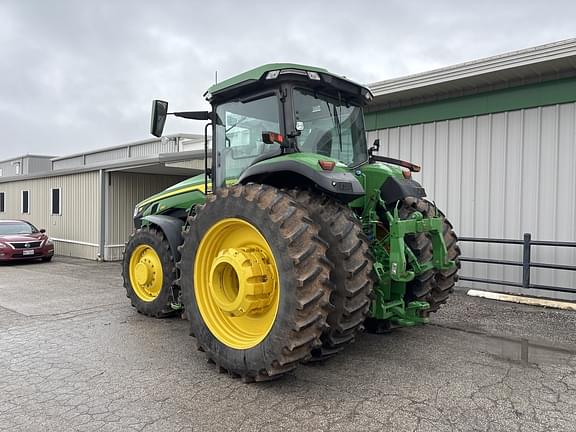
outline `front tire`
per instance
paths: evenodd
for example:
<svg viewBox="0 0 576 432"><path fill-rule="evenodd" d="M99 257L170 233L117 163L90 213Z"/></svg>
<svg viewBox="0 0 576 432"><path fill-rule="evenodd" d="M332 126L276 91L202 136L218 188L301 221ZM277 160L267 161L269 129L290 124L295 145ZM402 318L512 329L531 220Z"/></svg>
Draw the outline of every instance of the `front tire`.
<svg viewBox="0 0 576 432"><path fill-rule="evenodd" d="M267 380L278 377L293 369L303 360L310 358L312 349L320 344L319 339L326 324L330 291L329 276L330 264L325 258L326 246L318 237L318 229L309 217L308 212L286 193L266 185L249 184L218 189L189 221L181 249L180 274L179 284L187 315L198 346L219 369L249 381Z"/></svg>
<svg viewBox="0 0 576 432"><path fill-rule="evenodd" d="M152 227L145 226L135 232L128 241L123 257L122 274L127 297L131 299L131 304L138 312L151 317L162 318L176 315L179 310L174 310L171 306L175 301L172 287L176 277L176 269L167 239L162 232Z"/></svg>

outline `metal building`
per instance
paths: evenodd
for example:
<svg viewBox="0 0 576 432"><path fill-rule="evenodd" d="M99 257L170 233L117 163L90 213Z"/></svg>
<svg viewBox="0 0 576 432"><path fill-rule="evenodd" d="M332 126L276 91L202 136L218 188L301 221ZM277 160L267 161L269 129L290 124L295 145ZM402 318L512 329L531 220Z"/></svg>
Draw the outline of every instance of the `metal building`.
<svg viewBox="0 0 576 432"><path fill-rule="evenodd" d="M423 166L422 173L415 178L423 182L430 196L449 217L460 236L519 239L526 233L539 240L576 241L576 38L415 75L370 84L376 97L366 116L369 143L378 138L381 144L379 153L410 160ZM522 252L519 246L472 243L461 243L464 255L471 257L511 260L522 260ZM461 274L473 277L515 281L522 280L521 269L487 264L473 264L464 262ZM576 265L576 248L533 247L532 257L535 261L568 265ZM576 287L576 272L531 269L533 283L550 286ZM530 290L529 294L576 299L575 295L548 291ZM466 286L496 289L504 288L466 282ZM507 292L522 292L522 289L507 287Z"/></svg>
<svg viewBox="0 0 576 432"><path fill-rule="evenodd" d="M0 177L0 219L26 219L40 228L45 228L55 244L56 254L91 259L116 260L121 258L124 244L132 230L132 217L135 204L143 199L203 170L204 164L203 136L180 134L82 153L58 158L27 156L0 162L2 173ZM20 170L9 171L15 161L22 164Z"/></svg>
<svg viewBox="0 0 576 432"><path fill-rule="evenodd" d="M0 161L0 177L7 177L31 174L37 172L49 171L51 168L51 160L56 156L34 155L27 154L27 155Z"/></svg>

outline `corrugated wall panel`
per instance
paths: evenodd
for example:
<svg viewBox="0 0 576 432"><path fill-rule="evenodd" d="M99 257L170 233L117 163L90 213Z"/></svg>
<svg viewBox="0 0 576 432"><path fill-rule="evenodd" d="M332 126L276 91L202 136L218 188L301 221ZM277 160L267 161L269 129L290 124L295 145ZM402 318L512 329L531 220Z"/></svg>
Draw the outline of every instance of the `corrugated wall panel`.
<svg viewBox="0 0 576 432"><path fill-rule="evenodd" d="M84 165L84 156L76 156L69 158L60 160L56 160L52 161L52 169L55 170L71 168L79 167Z"/></svg>
<svg viewBox="0 0 576 432"><path fill-rule="evenodd" d="M175 140L159 140L153 142L130 146L130 157L134 158L143 157L165 153L174 153L179 151L178 146Z"/></svg>
<svg viewBox="0 0 576 432"><path fill-rule="evenodd" d="M531 232L534 239L565 241L576 241L576 103L557 105L371 131L368 135L369 143L379 137L381 144L380 154L407 159L422 165L424 170L414 177L423 183L431 199L444 209L461 236L520 238L524 232ZM512 246L461 243L464 255L513 260L521 260L521 246ZM463 263L463 275L520 281L521 275L519 269L492 265ZM557 248L533 247L533 260L572 265L576 264L576 250ZM533 283L576 287L576 273L538 269L532 269ZM576 299L576 296L540 291L529 291L533 294ZM465 282L465 286L487 286ZM508 292L520 292L512 287L507 287Z"/></svg>
<svg viewBox="0 0 576 432"><path fill-rule="evenodd" d="M50 236L59 239L94 244L98 244L99 226L99 191L98 171L71 175L0 183L0 192L6 192L6 212L0 214L0 218L11 218L28 220L39 228L45 228ZM96 259L98 251L96 246L81 245L65 242L55 242L56 254L74 256L91 259ZM51 198L50 193L51 188L61 188L61 215L51 215L50 202ZM30 196L30 214L21 214L21 190L29 190Z"/></svg>
<svg viewBox="0 0 576 432"><path fill-rule="evenodd" d="M120 160L128 158L128 149L129 148L125 147L93 153L89 153L85 155L85 164L87 165L104 162Z"/></svg>
<svg viewBox="0 0 576 432"><path fill-rule="evenodd" d="M133 209L136 204L149 196L161 191L170 186L186 178L181 176L154 175L118 172L111 172L108 190L108 233L106 245L111 246L123 245L127 241L130 234L133 230ZM107 247L105 260L118 260L122 258L123 247Z"/></svg>
<svg viewBox="0 0 576 432"><path fill-rule="evenodd" d="M16 168L14 162L19 162L17 161L10 161L6 162L0 163L0 169L2 172L2 177L8 177L17 175L16 170Z"/></svg>
<svg viewBox="0 0 576 432"><path fill-rule="evenodd" d="M30 174L41 173L46 172L51 170L51 166L52 164L50 159L48 158L29 157L25 159L29 160L28 161L28 171L26 171L26 174Z"/></svg>

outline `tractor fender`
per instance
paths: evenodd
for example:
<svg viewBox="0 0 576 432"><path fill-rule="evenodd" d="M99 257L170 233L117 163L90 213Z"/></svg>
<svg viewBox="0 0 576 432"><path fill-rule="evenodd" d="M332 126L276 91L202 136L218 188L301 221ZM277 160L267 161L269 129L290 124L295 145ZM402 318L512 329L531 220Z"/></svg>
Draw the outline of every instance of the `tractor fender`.
<svg viewBox="0 0 576 432"><path fill-rule="evenodd" d="M347 203L365 194L364 188L358 180L352 173L344 172L318 171L305 164L296 161L284 160L283 161L262 163L253 165L245 170L239 178L239 183L245 184L251 182L268 184L280 188L287 188L312 186L329 195L333 196L342 202Z"/></svg>
<svg viewBox="0 0 576 432"><path fill-rule="evenodd" d="M182 228L185 222L180 219L175 217L163 215L149 215L141 217L141 222L146 221L150 224L156 226L161 229L169 244L171 252L174 258L174 262L180 261L180 255L178 248L182 243Z"/></svg>
<svg viewBox="0 0 576 432"><path fill-rule="evenodd" d="M422 198L426 196L425 190L419 183L414 180L389 176L380 188L380 193L382 198L386 204L394 203L408 197Z"/></svg>

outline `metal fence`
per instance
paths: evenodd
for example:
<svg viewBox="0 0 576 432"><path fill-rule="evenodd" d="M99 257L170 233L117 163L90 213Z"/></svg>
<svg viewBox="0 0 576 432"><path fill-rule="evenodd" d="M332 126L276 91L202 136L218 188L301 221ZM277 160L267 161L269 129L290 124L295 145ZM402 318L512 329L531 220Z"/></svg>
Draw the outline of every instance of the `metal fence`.
<svg viewBox="0 0 576 432"><path fill-rule="evenodd" d="M523 240L509 239L479 238L469 237L459 237L459 242L468 242L498 244L503 244L522 245L523 249L522 257L522 261L516 261L497 259L466 257L460 257L460 261L465 262L492 264L511 266L522 267L522 281L520 282L481 278L465 276L460 276L459 280L466 281L518 287L528 289L535 289L571 293L576 293L576 288L572 288L557 286L551 286L535 284L531 284L531 268L539 268L559 270L576 271L576 266L537 262L533 262L531 259L532 246L565 247L576 248L576 242L542 241L532 240L531 233L524 233Z"/></svg>

